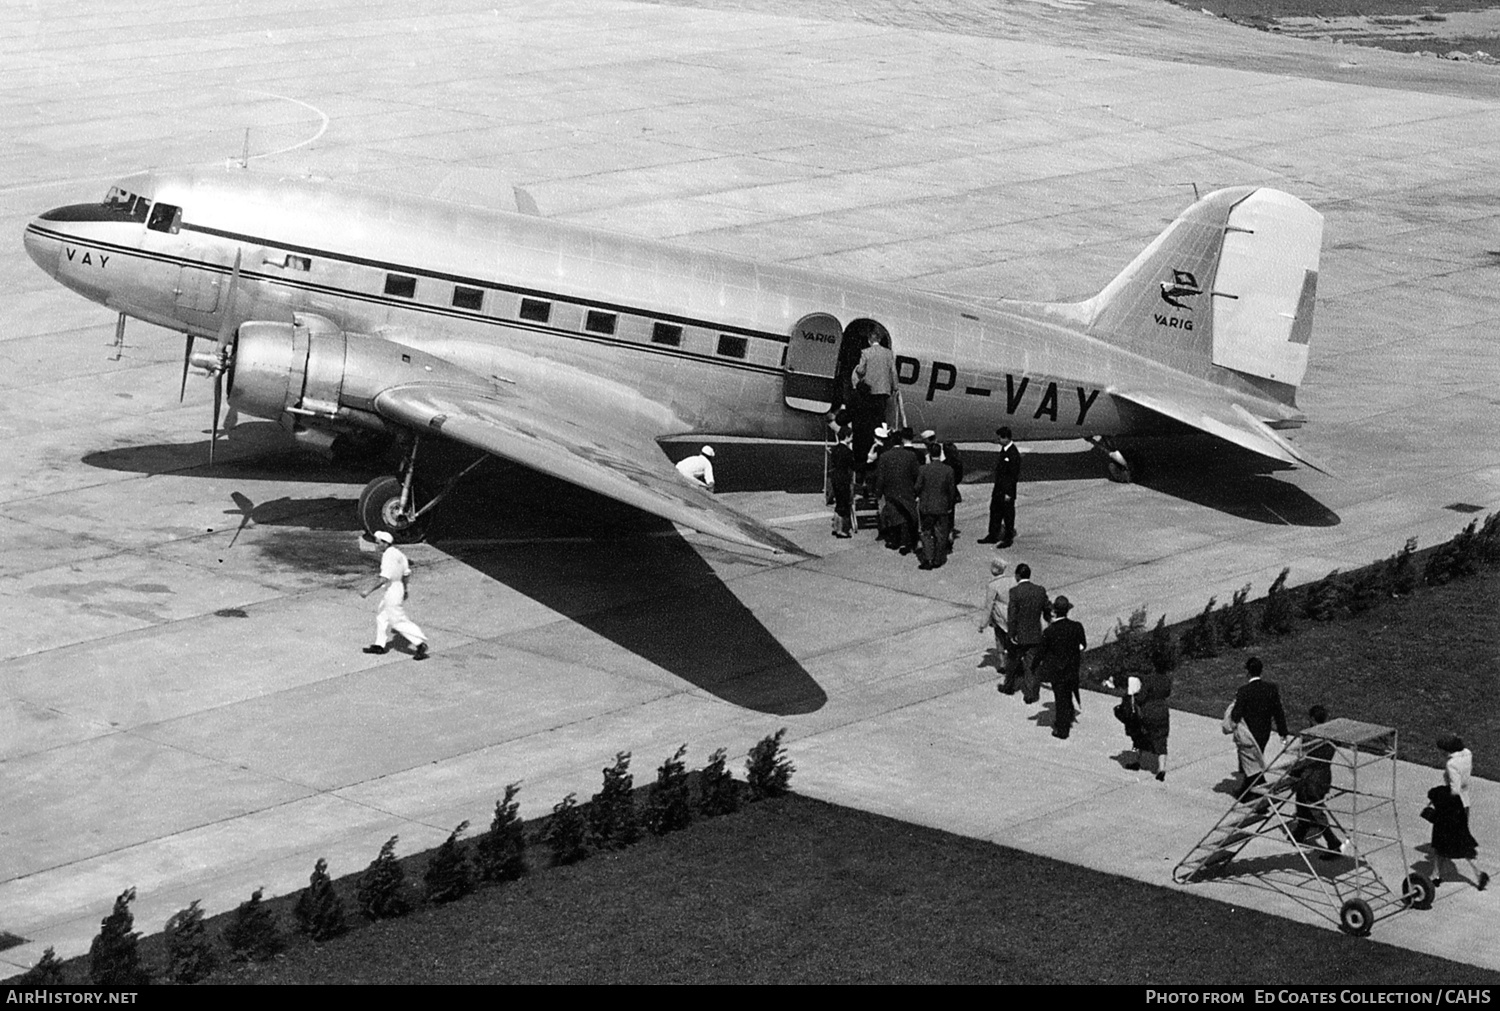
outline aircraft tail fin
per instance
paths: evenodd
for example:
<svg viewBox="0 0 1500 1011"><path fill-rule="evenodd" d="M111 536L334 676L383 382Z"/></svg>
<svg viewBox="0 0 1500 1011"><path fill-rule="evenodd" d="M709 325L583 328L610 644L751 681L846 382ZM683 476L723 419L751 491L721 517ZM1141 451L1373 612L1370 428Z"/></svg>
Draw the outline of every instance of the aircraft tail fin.
<svg viewBox="0 0 1500 1011"><path fill-rule="evenodd" d="M1217 190L1194 203L1097 295L1083 303L1052 307L1087 325L1090 335L1199 377L1229 386L1242 378L1267 397L1291 406L1307 366L1324 218L1297 197L1261 186Z"/></svg>

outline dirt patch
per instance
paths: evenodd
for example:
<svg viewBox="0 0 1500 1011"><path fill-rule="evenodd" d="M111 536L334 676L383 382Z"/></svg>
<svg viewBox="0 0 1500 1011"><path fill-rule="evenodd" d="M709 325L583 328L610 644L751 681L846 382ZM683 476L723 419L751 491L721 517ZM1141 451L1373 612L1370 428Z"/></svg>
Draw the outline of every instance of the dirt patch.
<svg viewBox="0 0 1500 1011"><path fill-rule="evenodd" d="M1491 5L1473 0L1417 4L1404 0L1203 0L1172 0L1189 9L1200 9L1249 27L1305 39L1347 43L1472 62L1500 64L1500 4Z"/></svg>

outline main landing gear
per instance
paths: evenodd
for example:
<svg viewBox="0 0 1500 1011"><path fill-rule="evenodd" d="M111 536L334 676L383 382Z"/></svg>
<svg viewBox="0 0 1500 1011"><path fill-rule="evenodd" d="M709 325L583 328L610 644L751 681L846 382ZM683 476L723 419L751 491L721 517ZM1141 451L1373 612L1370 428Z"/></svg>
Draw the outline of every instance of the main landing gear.
<svg viewBox="0 0 1500 1011"><path fill-rule="evenodd" d="M1139 480L1141 475L1141 459L1138 453L1133 452L1128 455L1117 447L1109 436L1096 436L1088 438L1094 448L1103 454L1108 470L1109 479L1114 482L1128 484Z"/></svg>
<svg viewBox="0 0 1500 1011"><path fill-rule="evenodd" d="M372 535L381 530L391 533L398 543L410 543L424 540L432 515L432 511L461 479L487 458L487 454L483 454L445 483L439 492L429 497L415 475L417 454L421 441L420 435L411 440L397 475L383 475L369 482L359 496L358 507L359 518L366 532Z"/></svg>

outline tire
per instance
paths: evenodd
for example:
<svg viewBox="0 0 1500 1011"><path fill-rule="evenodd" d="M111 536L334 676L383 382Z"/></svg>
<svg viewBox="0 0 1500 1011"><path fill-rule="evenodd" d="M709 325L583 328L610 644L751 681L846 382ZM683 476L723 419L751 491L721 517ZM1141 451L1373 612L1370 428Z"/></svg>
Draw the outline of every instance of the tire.
<svg viewBox="0 0 1500 1011"><path fill-rule="evenodd" d="M402 482L398 477L387 475L372 480L361 492L358 503L359 518L366 532L372 535L380 530L389 531L398 543L413 543L421 540L425 533L427 516L422 517L413 523L404 521L396 514L399 507L402 491Z"/></svg>
<svg viewBox="0 0 1500 1011"><path fill-rule="evenodd" d="M1129 467L1122 466L1112 459L1107 459L1106 461L1109 480L1116 483L1127 484L1132 483L1132 473Z"/></svg>
<svg viewBox="0 0 1500 1011"><path fill-rule="evenodd" d="M1404 879L1402 893L1403 901L1407 907L1422 910L1431 909L1435 896L1435 888L1429 877L1419 872L1413 872Z"/></svg>
<svg viewBox="0 0 1500 1011"><path fill-rule="evenodd" d="M1374 915L1368 903L1358 898L1345 901L1340 911L1340 929L1351 936L1362 937L1369 935L1374 921Z"/></svg>

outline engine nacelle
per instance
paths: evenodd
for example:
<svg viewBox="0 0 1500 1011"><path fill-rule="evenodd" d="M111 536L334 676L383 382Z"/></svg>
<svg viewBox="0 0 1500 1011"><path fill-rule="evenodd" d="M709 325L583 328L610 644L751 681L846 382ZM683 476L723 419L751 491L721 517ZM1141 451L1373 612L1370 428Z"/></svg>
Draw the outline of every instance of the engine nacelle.
<svg viewBox="0 0 1500 1011"><path fill-rule="evenodd" d="M230 404L243 413L274 420L285 414L332 419L339 411L349 342L345 333L321 317L297 315L294 323L251 321L240 326L229 371L227 393Z"/></svg>

